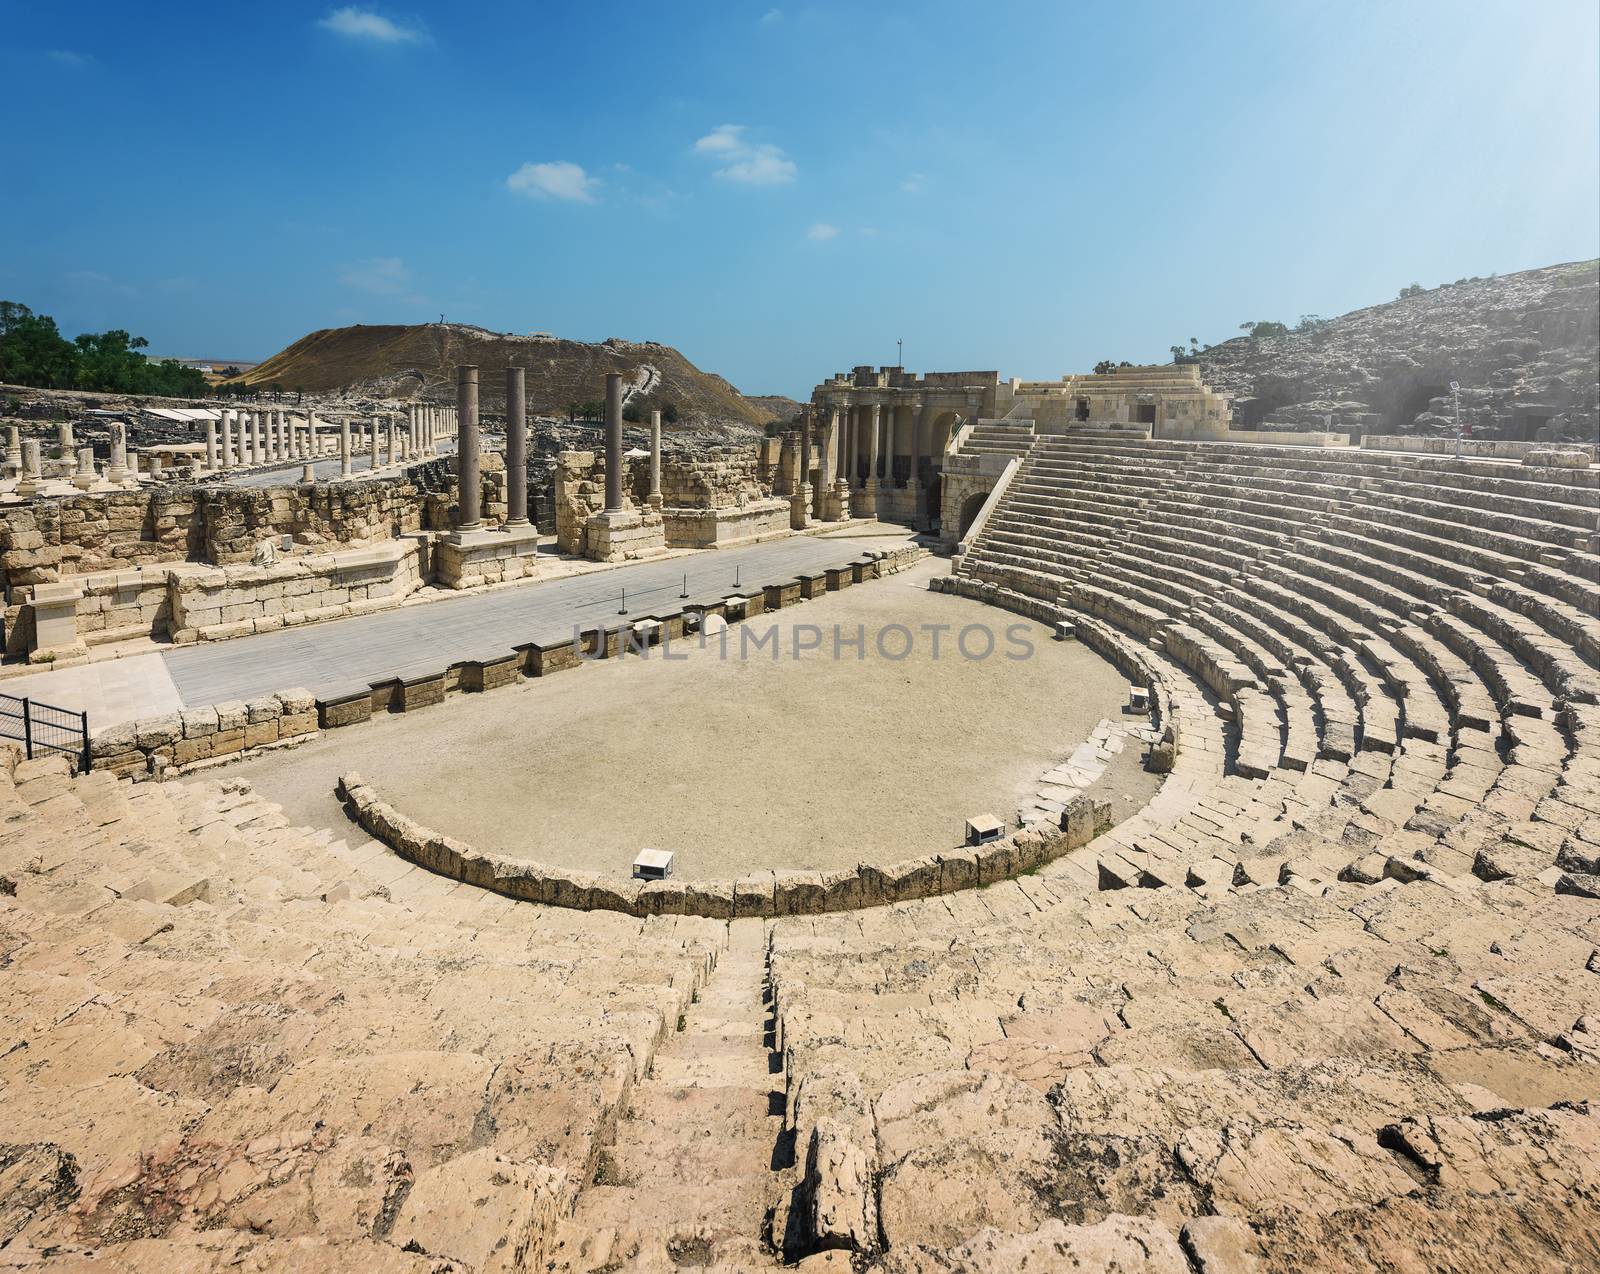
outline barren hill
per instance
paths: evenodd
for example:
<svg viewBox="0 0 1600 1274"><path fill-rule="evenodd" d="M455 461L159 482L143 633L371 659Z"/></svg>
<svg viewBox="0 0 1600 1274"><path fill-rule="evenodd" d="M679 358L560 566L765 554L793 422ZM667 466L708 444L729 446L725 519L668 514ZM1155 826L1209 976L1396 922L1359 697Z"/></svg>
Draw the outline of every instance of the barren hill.
<svg viewBox="0 0 1600 1274"><path fill-rule="evenodd" d="M798 410L799 404L775 397L747 398L720 376L702 371L669 345L613 339L598 343L497 333L464 324L362 325L314 331L238 378L244 384L271 384L318 393L350 392L445 402L454 401L456 366L471 363L480 366L480 400L486 412L504 411L504 367L525 367L530 411L561 415L570 404L593 402L602 398L606 372L621 372L634 391L657 403L674 403L685 420L721 419L760 425Z"/></svg>
<svg viewBox="0 0 1600 1274"><path fill-rule="evenodd" d="M1591 260L1496 277L1462 280L1274 337L1239 337L1199 352L1203 378L1233 398L1235 423L1287 422L1319 426L1330 417L1335 427L1359 427L1368 432L1454 433L1449 382L1459 382L1461 418L1469 433L1490 437L1595 440L1600 424L1596 389L1600 370L1600 263Z"/></svg>

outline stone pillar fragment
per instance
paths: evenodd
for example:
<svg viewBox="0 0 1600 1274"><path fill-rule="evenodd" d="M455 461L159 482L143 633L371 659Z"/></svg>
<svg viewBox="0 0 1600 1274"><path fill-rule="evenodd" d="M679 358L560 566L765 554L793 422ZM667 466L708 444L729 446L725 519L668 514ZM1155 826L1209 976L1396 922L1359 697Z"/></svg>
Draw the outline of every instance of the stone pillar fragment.
<svg viewBox="0 0 1600 1274"><path fill-rule="evenodd" d="M605 513L623 510L622 481L622 402L621 377L619 373L607 373L605 392Z"/></svg>
<svg viewBox="0 0 1600 1274"><path fill-rule="evenodd" d="M126 481L129 476L128 459L126 440L126 425L119 421L111 424L111 452L108 479L115 484L120 484Z"/></svg>
<svg viewBox="0 0 1600 1274"><path fill-rule="evenodd" d="M69 419L58 423L58 442L61 452L61 458L68 461L72 458L75 447L73 424Z"/></svg>
<svg viewBox="0 0 1600 1274"><path fill-rule="evenodd" d="M478 368L473 365L460 365L458 369L457 398L458 426L458 453L457 464L459 479L458 530L463 532L481 530L481 484L478 425Z"/></svg>
<svg viewBox="0 0 1600 1274"><path fill-rule="evenodd" d="M651 412L650 459L650 483L649 498L652 505L657 508L661 507L663 500L661 484L661 413L658 409Z"/></svg>
<svg viewBox="0 0 1600 1274"><path fill-rule="evenodd" d="M525 368L508 366L506 373L507 430L506 436L507 504L506 527L511 528L528 527L527 450Z"/></svg>

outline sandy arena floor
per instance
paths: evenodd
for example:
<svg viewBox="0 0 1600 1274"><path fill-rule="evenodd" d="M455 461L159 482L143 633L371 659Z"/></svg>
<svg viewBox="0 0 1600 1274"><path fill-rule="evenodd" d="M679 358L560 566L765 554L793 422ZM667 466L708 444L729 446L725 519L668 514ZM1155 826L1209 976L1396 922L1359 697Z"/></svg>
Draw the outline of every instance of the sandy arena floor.
<svg viewBox="0 0 1600 1274"><path fill-rule="evenodd" d="M514 857L624 876L642 845L675 850L682 878L733 877L755 868L832 869L863 861L889 862L958 845L966 816L987 811L1011 820L1020 801L1105 718L1116 718L1127 687L1116 670L1079 644L1053 642L1046 627L966 599L926 591L928 578L948 565L929 559L912 570L731 627L727 657L693 639L673 646L672 656L614 660L328 734L300 748L217 771L217 777L246 777L299 823L348 828L332 793L336 775L355 768L404 813L433 829ZM1112 798L1119 821L1146 801L1157 786L1130 747L1092 789ZM832 657L836 624L847 641L865 624L866 657ZM739 658L742 635L762 636L775 628L782 655L774 661L770 645ZM992 633L995 652L985 659L963 657L956 638L967 624L966 651L980 655ZM1008 628L1032 647L1027 658L1009 659ZM816 634L822 648L793 657L794 642ZM949 625L934 659L928 625Z"/></svg>

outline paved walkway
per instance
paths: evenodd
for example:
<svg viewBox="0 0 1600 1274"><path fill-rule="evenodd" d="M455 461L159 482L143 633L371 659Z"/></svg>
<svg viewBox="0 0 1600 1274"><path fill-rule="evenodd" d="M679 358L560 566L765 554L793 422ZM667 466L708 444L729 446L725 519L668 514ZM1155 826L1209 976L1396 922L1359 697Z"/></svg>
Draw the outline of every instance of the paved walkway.
<svg viewBox="0 0 1600 1274"><path fill-rule="evenodd" d="M634 618L681 603L686 581L691 600L707 601L853 560L867 547L889 548L910 539L897 528L864 528L861 535L799 536L736 549L691 554L398 607L393 610L216 643L206 643L4 680L0 690L90 714L91 731L130 720L232 699L247 699L291 687L303 687L322 697L359 691L374 682L423 674L465 659L499 656L528 641L571 635L575 625L586 627L616 619L623 603Z"/></svg>

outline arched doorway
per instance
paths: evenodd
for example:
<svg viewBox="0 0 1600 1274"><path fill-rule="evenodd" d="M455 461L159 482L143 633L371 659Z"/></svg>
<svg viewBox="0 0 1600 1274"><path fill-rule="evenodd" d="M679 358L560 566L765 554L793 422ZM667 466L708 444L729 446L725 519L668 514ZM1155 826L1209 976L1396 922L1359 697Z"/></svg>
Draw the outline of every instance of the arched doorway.
<svg viewBox="0 0 1600 1274"><path fill-rule="evenodd" d="M942 498L942 474L936 468L932 473L924 489L923 497L925 506L921 525L936 531L941 520Z"/></svg>
<svg viewBox="0 0 1600 1274"><path fill-rule="evenodd" d="M959 515L959 526L957 538L964 538L979 514L987 498L987 493L979 492L968 497L962 504Z"/></svg>

